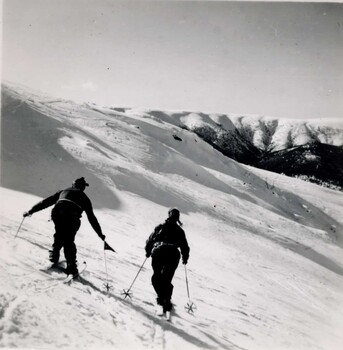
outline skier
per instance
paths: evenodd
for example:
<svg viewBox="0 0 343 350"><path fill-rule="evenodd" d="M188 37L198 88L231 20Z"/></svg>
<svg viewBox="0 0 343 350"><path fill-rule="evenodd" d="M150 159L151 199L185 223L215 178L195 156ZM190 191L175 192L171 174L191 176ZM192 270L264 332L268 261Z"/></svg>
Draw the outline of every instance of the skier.
<svg viewBox="0 0 343 350"><path fill-rule="evenodd" d="M44 209L50 206L54 205L51 214L52 221L54 222L55 228L54 241L52 246L52 250L49 250L49 259L53 264L57 264L59 260L61 247L64 247L64 253L67 263L66 274L72 274L74 278L78 278L78 272L76 256L77 250L74 242L75 236L80 227L81 223L80 219L83 211L85 211L89 221L94 230L103 241L105 240L105 235L103 235L101 228L95 215L94 214L91 202L87 195L83 192L88 185L83 176L75 180L72 184L72 186L58 192L53 195L46 198L32 207L31 209L23 214L24 217L30 216L34 213Z"/></svg>
<svg viewBox="0 0 343 350"><path fill-rule="evenodd" d="M180 213L178 209L174 208L169 210L168 217L164 223L157 226L146 242L145 251L146 249L146 257L152 257L152 262L153 274L151 280L152 284L157 295L157 304L163 306L163 312L171 311L172 307L171 299L173 290L172 280L180 259L180 253L178 248L180 248L182 257L182 263L187 265L190 249L183 229L181 228L182 224L180 221Z"/></svg>

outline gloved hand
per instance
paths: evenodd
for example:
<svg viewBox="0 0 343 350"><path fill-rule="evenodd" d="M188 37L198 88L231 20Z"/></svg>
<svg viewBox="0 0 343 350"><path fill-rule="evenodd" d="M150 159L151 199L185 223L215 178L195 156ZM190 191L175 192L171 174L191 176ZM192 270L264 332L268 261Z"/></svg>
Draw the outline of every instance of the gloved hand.
<svg viewBox="0 0 343 350"><path fill-rule="evenodd" d="M146 258L148 258L152 255L150 253L146 253L145 257L146 255Z"/></svg>
<svg viewBox="0 0 343 350"><path fill-rule="evenodd" d="M31 216L33 214L29 212L31 211L28 211L23 213L23 217Z"/></svg>
<svg viewBox="0 0 343 350"><path fill-rule="evenodd" d="M105 235L101 233L101 234L98 235L104 242L106 237Z"/></svg>
<svg viewBox="0 0 343 350"><path fill-rule="evenodd" d="M182 260L182 264L186 265L188 261L188 258L183 258Z"/></svg>

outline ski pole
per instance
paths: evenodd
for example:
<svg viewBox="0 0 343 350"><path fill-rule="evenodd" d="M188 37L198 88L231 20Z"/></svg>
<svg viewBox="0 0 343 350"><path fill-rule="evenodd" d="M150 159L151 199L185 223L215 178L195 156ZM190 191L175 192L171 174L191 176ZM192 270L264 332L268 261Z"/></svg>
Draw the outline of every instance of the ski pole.
<svg viewBox="0 0 343 350"><path fill-rule="evenodd" d="M108 293L111 288L111 287L108 282L108 274L107 265L106 250L109 250L114 252L115 253L117 252L110 246L109 245L105 240L105 235L102 239L104 240L104 257L105 265L106 279L106 283L104 285L106 288Z"/></svg>
<svg viewBox="0 0 343 350"><path fill-rule="evenodd" d="M188 299L190 299L189 288L187 274L187 270L186 265L184 265L185 269L185 276L187 291Z"/></svg>
<svg viewBox="0 0 343 350"><path fill-rule="evenodd" d="M107 290L108 293L111 287L108 282L108 277L107 262L106 255L106 251L104 248L104 255L105 267L106 279L106 283L104 284Z"/></svg>
<svg viewBox="0 0 343 350"><path fill-rule="evenodd" d="M135 277L129 288L130 289L125 290L125 288L121 294L124 295L124 299L126 299L126 297L132 298L131 297L132 293L130 293L130 291L134 283L143 267L145 263L148 258L146 257Z"/></svg>
<svg viewBox="0 0 343 350"><path fill-rule="evenodd" d="M187 273L186 263L184 266L185 268L185 276L187 291L188 301L186 305L185 304L185 308L188 313L194 313L194 312L196 309L196 305L192 302L191 302L190 298L189 287Z"/></svg>
<svg viewBox="0 0 343 350"><path fill-rule="evenodd" d="M14 238L14 240L17 236L24 221L25 217L26 216L24 216L20 224L18 229Z"/></svg>

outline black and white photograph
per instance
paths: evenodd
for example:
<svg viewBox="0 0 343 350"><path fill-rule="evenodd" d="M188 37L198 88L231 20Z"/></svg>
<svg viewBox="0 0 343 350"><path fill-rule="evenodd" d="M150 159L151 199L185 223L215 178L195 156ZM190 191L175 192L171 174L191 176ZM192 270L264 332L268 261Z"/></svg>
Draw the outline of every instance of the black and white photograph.
<svg viewBox="0 0 343 350"><path fill-rule="evenodd" d="M342 350L343 344L343 1L310 1L66 0L0 0L1 23L0 254L0 349L179 350L216 349L231 350Z"/></svg>

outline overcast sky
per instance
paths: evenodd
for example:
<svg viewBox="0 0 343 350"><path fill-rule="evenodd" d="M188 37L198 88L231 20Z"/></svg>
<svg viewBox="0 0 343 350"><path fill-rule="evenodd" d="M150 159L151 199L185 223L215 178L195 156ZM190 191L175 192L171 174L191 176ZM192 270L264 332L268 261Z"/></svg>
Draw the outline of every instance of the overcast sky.
<svg viewBox="0 0 343 350"><path fill-rule="evenodd" d="M24 84L56 96L81 101L89 101L103 105L246 114L259 114L277 117L298 118L343 117L343 4L315 3L262 3L250 2L178 1L48 0L3 0L2 79Z"/></svg>

